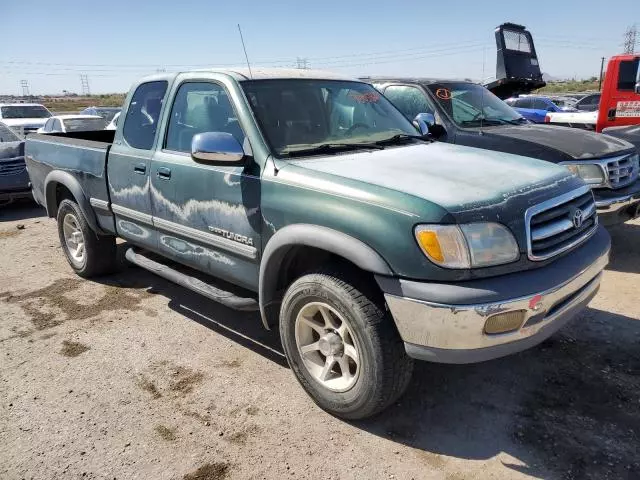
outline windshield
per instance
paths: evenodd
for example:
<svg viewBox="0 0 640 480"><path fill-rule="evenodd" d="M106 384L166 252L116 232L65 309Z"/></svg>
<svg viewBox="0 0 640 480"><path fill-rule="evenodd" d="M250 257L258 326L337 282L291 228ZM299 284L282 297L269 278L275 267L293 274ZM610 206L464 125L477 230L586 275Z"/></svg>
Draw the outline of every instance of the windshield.
<svg viewBox="0 0 640 480"><path fill-rule="evenodd" d="M0 142L12 142L21 140L17 133L15 132L9 127L2 123L0 123Z"/></svg>
<svg viewBox="0 0 640 480"><path fill-rule="evenodd" d="M98 130L102 130L106 127L107 123L105 119L101 118L78 118L74 119L65 119L63 120L65 128L67 132L89 131Z"/></svg>
<svg viewBox="0 0 640 480"><path fill-rule="evenodd" d="M494 125L523 123L525 121L522 116L511 107L497 97L483 86L475 84L462 82L443 82L427 85L433 96L452 121L462 127L475 127L481 124L489 126Z"/></svg>
<svg viewBox="0 0 640 480"><path fill-rule="evenodd" d="M4 106L0 108L2 118L9 119L38 118L47 118L51 117L51 113L44 107L39 105L16 105L14 106Z"/></svg>
<svg viewBox="0 0 640 480"><path fill-rule="evenodd" d="M273 151L278 155L285 156L330 144L350 147L389 139L399 135L414 136L419 135L412 124L384 97L370 85L360 82L327 80L287 79L283 80L259 80L242 82L242 86L263 133Z"/></svg>

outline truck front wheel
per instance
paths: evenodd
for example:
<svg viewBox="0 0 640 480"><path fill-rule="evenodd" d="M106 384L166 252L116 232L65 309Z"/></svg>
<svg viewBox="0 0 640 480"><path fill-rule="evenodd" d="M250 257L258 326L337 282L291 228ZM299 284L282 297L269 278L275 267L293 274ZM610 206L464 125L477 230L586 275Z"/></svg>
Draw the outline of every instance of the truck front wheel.
<svg viewBox="0 0 640 480"><path fill-rule="evenodd" d="M73 200L65 199L60 202L57 216L58 232L62 248L72 269L80 276L87 278L112 272L115 268L117 263L115 238L111 236L99 236L89 227L81 210Z"/></svg>
<svg viewBox="0 0 640 480"><path fill-rule="evenodd" d="M355 282L348 282L333 272L307 274L291 284L284 297L280 317L280 333L283 346L290 366L300 384L319 406L330 413L346 419L362 419L379 413L400 397L409 383L413 369L413 362L406 354L403 343L390 317L376 301L355 286Z"/></svg>

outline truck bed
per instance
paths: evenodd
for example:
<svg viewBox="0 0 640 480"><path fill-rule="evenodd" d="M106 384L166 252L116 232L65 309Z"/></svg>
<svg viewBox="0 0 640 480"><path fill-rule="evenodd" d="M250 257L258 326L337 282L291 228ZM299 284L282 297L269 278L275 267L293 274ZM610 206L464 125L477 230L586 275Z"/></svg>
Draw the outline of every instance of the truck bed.
<svg viewBox="0 0 640 480"><path fill-rule="evenodd" d="M54 176L70 176L77 180L77 184L81 186L86 202L109 202L108 189L106 175L106 164L108 151L112 144L115 132L102 130L98 131L46 134L31 134L26 137L25 148L25 158L32 185L32 190L35 200L46 208L50 216L55 216L56 212L51 210L51 196L57 193L48 191L48 185ZM109 232L113 232L113 222L110 216L103 217L98 214L97 222L102 230Z"/></svg>

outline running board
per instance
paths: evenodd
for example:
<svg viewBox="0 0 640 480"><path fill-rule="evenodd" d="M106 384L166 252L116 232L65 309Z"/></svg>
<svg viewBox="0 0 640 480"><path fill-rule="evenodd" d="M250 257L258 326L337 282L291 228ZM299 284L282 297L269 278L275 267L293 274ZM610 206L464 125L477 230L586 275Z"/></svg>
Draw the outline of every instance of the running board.
<svg viewBox="0 0 640 480"><path fill-rule="evenodd" d="M195 277L183 273L166 265L155 261L129 248L125 254L126 259L134 264L168 280L191 290L235 310L248 311L257 311L259 307L256 299L240 297L230 292L215 287Z"/></svg>

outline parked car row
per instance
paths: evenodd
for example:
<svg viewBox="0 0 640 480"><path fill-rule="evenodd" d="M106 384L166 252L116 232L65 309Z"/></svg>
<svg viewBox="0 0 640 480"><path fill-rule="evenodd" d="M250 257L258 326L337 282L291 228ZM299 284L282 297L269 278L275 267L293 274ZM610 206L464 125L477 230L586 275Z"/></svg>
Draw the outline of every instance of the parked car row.
<svg viewBox="0 0 640 480"><path fill-rule="evenodd" d="M636 217L640 214L640 177L639 152L633 144L623 139L591 132L531 123L481 85L465 82L429 79L366 78L410 120L426 122L432 137L439 141L521 155L561 165L578 175L593 188L596 204L601 220L606 224L620 223Z"/></svg>
<svg viewBox="0 0 640 480"><path fill-rule="evenodd" d="M606 128L631 126L640 124L640 55L636 54L612 56L608 63L603 83L602 92L585 97L579 102L584 102L584 106L574 113L556 112L549 112L544 122L603 132Z"/></svg>
<svg viewBox="0 0 640 480"><path fill-rule="evenodd" d="M83 278L108 273L116 264L116 237L127 240L129 261L231 308L258 311L265 327L279 329L286 357L297 380L318 405L337 416L354 419L371 416L395 402L410 382L414 359L448 363L474 363L514 353L537 344L561 328L594 298L609 256L610 240L596 213L603 196L613 199L638 187L638 156L631 144L608 136L532 124L480 85L466 82L393 78L357 80L310 70L257 69L153 74L133 86L115 130L27 135L25 151L34 197L57 222L62 248L72 269Z"/></svg>

